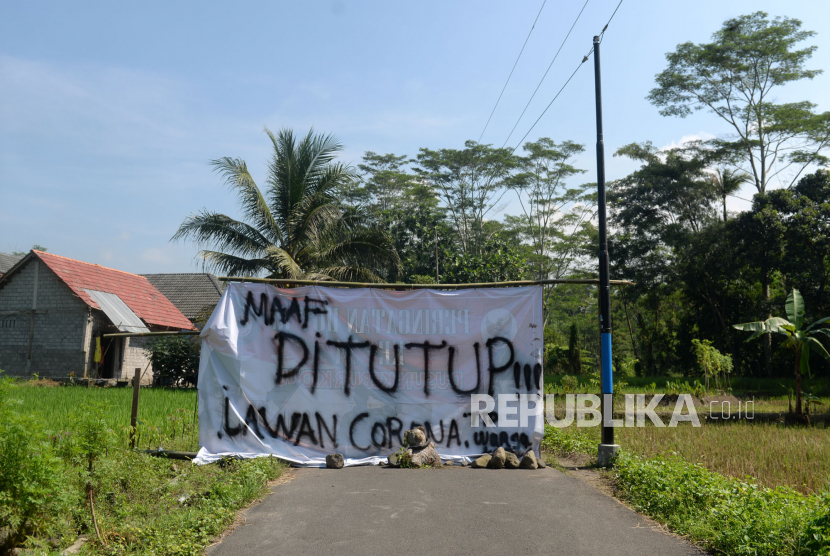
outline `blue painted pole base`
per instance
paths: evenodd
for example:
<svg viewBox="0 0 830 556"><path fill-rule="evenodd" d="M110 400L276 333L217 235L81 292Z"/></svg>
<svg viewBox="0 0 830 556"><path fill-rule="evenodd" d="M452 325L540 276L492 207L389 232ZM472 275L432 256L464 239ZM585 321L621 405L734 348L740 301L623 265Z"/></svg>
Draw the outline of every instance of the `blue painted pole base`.
<svg viewBox="0 0 830 556"><path fill-rule="evenodd" d="M601 333L601 362L602 394L613 394L612 351L611 333Z"/></svg>

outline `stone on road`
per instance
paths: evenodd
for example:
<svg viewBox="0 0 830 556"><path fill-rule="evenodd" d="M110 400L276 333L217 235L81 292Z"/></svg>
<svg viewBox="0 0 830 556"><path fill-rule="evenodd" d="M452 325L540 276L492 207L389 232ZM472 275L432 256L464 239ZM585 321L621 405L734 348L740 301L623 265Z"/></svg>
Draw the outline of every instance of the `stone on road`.
<svg viewBox="0 0 830 556"><path fill-rule="evenodd" d="M684 556L705 554L688 543L660 531L655 524L581 480L551 468L532 470L499 470L446 467L442 469L396 469L373 466L348 468L338 471L323 469L297 469L291 481L274 487L272 494L246 512L246 522L208 551L209 556L229 556L237 554L311 556L326 554L380 556L399 553L463 555L498 554L534 554L639 556L643 555Z"/></svg>

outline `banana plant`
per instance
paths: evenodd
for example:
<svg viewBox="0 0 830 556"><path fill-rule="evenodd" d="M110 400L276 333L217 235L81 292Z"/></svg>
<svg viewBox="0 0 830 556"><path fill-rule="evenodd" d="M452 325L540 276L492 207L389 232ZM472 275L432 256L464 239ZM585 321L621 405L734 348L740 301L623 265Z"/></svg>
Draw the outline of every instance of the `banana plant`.
<svg viewBox="0 0 830 556"><path fill-rule="evenodd" d="M809 362L811 351L814 351L830 363L830 355L818 339L819 334L830 338L830 329L818 327L824 323L830 321L830 317L819 319L804 329L804 323L805 307L803 298L797 289L793 289L787 298L785 306L787 316L789 320L778 317L772 317L764 321L759 321L733 325L736 329L753 333L747 341L755 339L766 333L777 334L785 336L785 346L794 350L795 354L794 372L796 381L796 415L802 415L802 402L801 379L803 373L811 377Z"/></svg>

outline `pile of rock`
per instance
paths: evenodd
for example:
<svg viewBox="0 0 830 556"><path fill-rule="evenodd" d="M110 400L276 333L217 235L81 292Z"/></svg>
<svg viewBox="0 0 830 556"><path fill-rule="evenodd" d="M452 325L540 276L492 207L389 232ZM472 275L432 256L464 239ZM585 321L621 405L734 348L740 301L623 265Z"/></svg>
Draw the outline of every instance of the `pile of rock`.
<svg viewBox="0 0 830 556"><path fill-rule="evenodd" d="M407 448L403 456L409 463L409 467L422 467L427 466L438 467L442 467L442 461L435 448L433 442L429 441L425 430L423 426L419 426L414 429L405 431L404 436ZM397 454L392 454L387 459L390 466L397 467L402 465Z"/></svg>
<svg viewBox="0 0 830 556"><path fill-rule="evenodd" d="M499 447L491 454L485 454L473 461L471 465L472 468L504 469L534 469L547 467L543 459L536 458L535 454L532 449L525 452L521 458L515 453L511 451L506 451L503 447Z"/></svg>

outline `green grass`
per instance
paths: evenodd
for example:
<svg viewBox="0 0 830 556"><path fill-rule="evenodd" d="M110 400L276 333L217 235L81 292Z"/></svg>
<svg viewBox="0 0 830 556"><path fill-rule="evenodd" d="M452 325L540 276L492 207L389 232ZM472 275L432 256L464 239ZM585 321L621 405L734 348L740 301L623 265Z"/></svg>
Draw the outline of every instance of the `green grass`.
<svg viewBox="0 0 830 556"><path fill-rule="evenodd" d="M127 448L129 440L129 427L133 392L132 388L103 388L80 386L57 386L53 387L33 386L25 382L19 382L10 397L22 401L21 410L36 416L42 420L46 429L56 434L68 429L73 412L81 405L96 402L106 403L103 418L116 435L121 446ZM160 448L187 451L198 451L198 421L194 419L197 390L158 388L142 388L140 392L138 414L137 448L154 449Z"/></svg>
<svg viewBox="0 0 830 556"><path fill-rule="evenodd" d="M136 554L159 555L197 555L234 521L238 511L268 491L267 482L279 476L285 466L273 457L198 466L185 461L154 457L128 448L131 388L41 387L0 380L0 530L22 531L14 541L44 554L67 547L82 533L90 539L83 549L84 554L105 555ZM197 429L192 421L196 392L184 390L142 389L139 408L139 448L198 449ZM90 487L98 526L97 533L89 501Z"/></svg>
<svg viewBox="0 0 830 556"><path fill-rule="evenodd" d="M827 489L827 438L825 430L807 429L780 430L773 426L741 425L709 425L698 429L691 427L618 429L614 435L623 449L612 471L620 495L636 509L716 553L742 555L830 555L830 493ZM547 452L561 455L579 453L595 456L599 439L599 428L556 428L547 426L542 445ZM815 470L801 482L799 472L792 476L789 467L798 467L803 461L775 460L776 452L810 454L809 441L815 441L818 452ZM785 484L770 489L754 476L741 475L740 468L771 458L760 474L767 481L798 482L803 490L815 492L806 496ZM722 461L705 460L724 452L733 456ZM725 468L738 476L728 476L713 470Z"/></svg>

